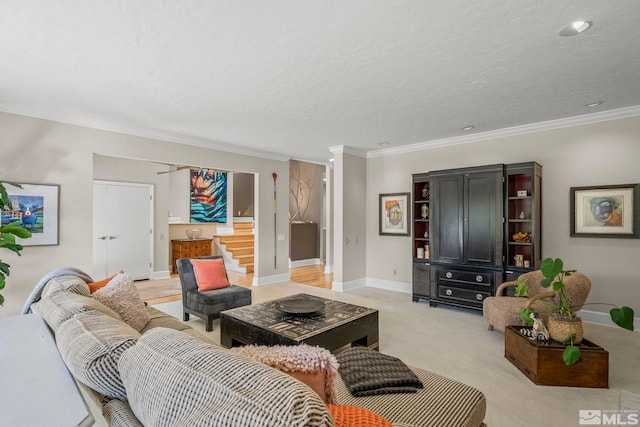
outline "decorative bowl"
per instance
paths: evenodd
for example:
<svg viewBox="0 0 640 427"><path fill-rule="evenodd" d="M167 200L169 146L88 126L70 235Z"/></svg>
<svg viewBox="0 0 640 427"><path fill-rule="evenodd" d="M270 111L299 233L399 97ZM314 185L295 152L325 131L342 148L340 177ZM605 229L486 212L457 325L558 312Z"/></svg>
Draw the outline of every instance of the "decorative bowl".
<svg viewBox="0 0 640 427"><path fill-rule="evenodd" d="M196 228L190 228L185 231L186 234L189 239L197 239L201 237L202 233L202 229Z"/></svg>

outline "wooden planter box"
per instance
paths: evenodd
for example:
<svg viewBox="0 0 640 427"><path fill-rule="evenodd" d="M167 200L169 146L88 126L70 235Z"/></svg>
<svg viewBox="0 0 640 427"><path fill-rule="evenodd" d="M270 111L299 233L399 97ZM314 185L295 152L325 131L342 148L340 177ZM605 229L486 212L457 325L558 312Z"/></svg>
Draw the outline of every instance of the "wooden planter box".
<svg viewBox="0 0 640 427"><path fill-rule="evenodd" d="M541 345L518 332L523 327L517 326L508 326L505 330L505 357L533 382L538 385L565 386L599 388L608 388L608 352L601 347L585 339L578 345L582 355L577 363L568 366L564 364L562 357L565 345L552 341Z"/></svg>

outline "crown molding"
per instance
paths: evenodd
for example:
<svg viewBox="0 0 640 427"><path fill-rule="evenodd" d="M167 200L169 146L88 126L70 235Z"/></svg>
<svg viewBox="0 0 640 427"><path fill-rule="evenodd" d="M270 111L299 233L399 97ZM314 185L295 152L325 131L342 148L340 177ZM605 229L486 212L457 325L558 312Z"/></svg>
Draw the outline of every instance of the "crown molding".
<svg viewBox="0 0 640 427"><path fill-rule="evenodd" d="M32 111L23 111L0 104L0 111L8 113L71 125L139 137L186 145L190 145L207 149L222 151L230 153L279 161L288 161L292 157L261 150L245 148L238 146L197 137L178 134L170 132L151 130L146 128L129 125L116 124L116 123L89 118L70 118L55 114Z"/></svg>
<svg viewBox="0 0 640 427"><path fill-rule="evenodd" d="M397 147L370 151L367 154L367 158L372 158L418 151L436 148L477 142L544 131L590 124L606 121L622 119L632 117L640 116L640 105L634 106L566 118L547 121L484 132L456 137L446 138Z"/></svg>
<svg viewBox="0 0 640 427"><path fill-rule="evenodd" d="M348 154L360 157L367 158L367 151L344 145L334 146L327 148L334 154Z"/></svg>

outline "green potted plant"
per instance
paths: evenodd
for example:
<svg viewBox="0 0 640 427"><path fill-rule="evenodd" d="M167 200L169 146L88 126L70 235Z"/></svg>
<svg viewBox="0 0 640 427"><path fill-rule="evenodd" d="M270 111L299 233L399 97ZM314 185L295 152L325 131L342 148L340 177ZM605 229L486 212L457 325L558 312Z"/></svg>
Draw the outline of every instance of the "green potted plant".
<svg viewBox="0 0 640 427"><path fill-rule="evenodd" d="M24 247L16 242L16 237L25 238L31 237L31 232L21 226L12 224L8 220L5 226L5 209L12 209L13 207L6 191L5 184L21 188L20 184L0 181L0 211L2 214L2 223L0 223L0 248L5 248L19 255ZM6 278L10 273L10 265L0 260L0 290L4 289L6 282ZM4 304L4 297L0 293L0 306Z"/></svg>
<svg viewBox="0 0 640 427"><path fill-rule="evenodd" d="M566 346L563 355L563 359L566 365L570 365L578 361L580 357L580 350L577 345L581 339L576 335L581 334L582 327L580 319L576 315L577 309L582 308L573 306L570 298L565 289L564 279L577 270L564 270L563 261L559 258L547 258L542 261L540 268L544 278L541 282L541 286L552 289L557 295L555 306L540 299L549 309L551 313L549 317L548 326L550 334L554 339L554 334L549 326L559 322L567 322L569 332L567 336L556 340L563 342ZM614 306L609 313L613 322L622 328L632 331L634 330L634 312L632 308L626 306L620 307ZM533 323L531 316L534 309L523 307L521 311L521 318L528 323ZM522 280L516 287L516 296L527 296L528 288Z"/></svg>

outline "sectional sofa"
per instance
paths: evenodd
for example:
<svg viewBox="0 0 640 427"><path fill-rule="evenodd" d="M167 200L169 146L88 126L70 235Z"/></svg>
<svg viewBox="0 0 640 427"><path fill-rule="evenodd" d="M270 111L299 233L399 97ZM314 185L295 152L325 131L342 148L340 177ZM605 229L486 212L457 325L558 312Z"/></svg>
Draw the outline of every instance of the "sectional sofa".
<svg viewBox="0 0 640 427"><path fill-rule="evenodd" d="M328 375L333 363L320 363L320 376L308 381L310 372L283 372L270 364L237 351L222 348L181 321L145 304L126 287L109 285L103 289L113 288L106 294L90 293L88 276L81 274L48 274L26 307L45 320L51 330L62 358L75 379L97 426L332 426L336 425L331 409L340 406L365 408L383 417L395 426L482 426L486 407L484 395L477 389L427 371L412 368L425 386L418 393L352 397L340 375Z"/></svg>

